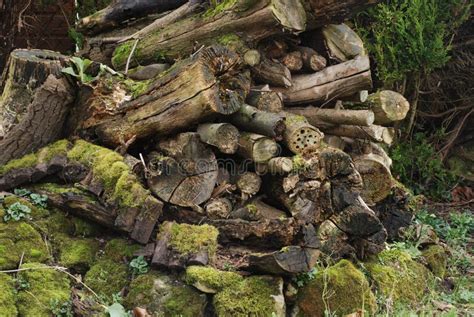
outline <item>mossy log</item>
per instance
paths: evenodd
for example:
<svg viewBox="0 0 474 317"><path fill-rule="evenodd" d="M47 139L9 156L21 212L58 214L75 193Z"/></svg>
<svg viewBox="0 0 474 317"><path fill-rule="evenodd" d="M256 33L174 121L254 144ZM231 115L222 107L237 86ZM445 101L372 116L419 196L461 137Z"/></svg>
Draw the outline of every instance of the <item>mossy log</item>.
<svg viewBox="0 0 474 317"><path fill-rule="evenodd" d="M33 152L46 145L60 138L63 132L63 127L69 108L74 98L73 88L61 73L61 69L65 66L67 57L55 52L44 50L35 50L17 49L11 53L8 67L3 74L5 82L3 92L0 98L0 146L2 150L0 154L0 164L4 164L12 159L19 158L24 155Z"/></svg>
<svg viewBox="0 0 474 317"><path fill-rule="evenodd" d="M95 129L99 137L107 144L118 145L129 140L134 137L140 139L153 135L167 135L190 127L218 114L230 114L238 110L243 103L249 88L249 79L246 74L239 71L239 56L220 46L214 46L205 49L195 56L176 64L169 70L151 83L145 93L115 110L114 115L99 121Z"/></svg>
<svg viewBox="0 0 474 317"><path fill-rule="evenodd" d="M184 4L188 0L162 0L158 1L154 0L138 0L134 1L120 0L115 0L105 8L91 15L80 20L78 24L78 30L90 34L95 34L102 31L116 27L126 20L134 18L135 19L154 13L163 12L174 9Z"/></svg>
<svg viewBox="0 0 474 317"><path fill-rule="evenodd" d="M0 167L0 190L10 190L16 187L37 183L43 181L54 181L71 185L77 183L85 190L97 199L99 205L76 190L68 188L64 189L51 187L42 189L45 193L49 192L56 202L58 207L78 215L103 224L113 229L129 234L132 239L142 243L147 243L162 211L163 203L152 196L150 192L144 188L125 162L123 157L114 151L80 140L73 142L61 140L36 152L25 156L20 159L13 160Z"/></svg>
<svg viewBox="0 0 474 317"><path fill-rule="evenodd" d="M350 125L369 126L373 124L375 118L374 113L370 110L353 110L331 109L326 109L314 107L289 107L285 109L288 112L296 114L301 115L307 118L309 122L318 122L318 121L331 124L342 125Z"/></svg>
<svg viewBox="0 0 474 317"><path fill-rule="evenodd" d="M150 177L147 180L150 190L160 198L166 202L185 207L196 207L209 199L215 186L218 174L217 162L214 153L200 141L200 136L196 133L181 133L175 137L163 140L159 142L158 147L165 155L171 158L170 163L165 165L163 170L152 172ZM161 161L166 159L163 157L156 157L156 160Z"/></svg>
<svg viewBox="0 0 474 317"><path fill-rule="evenodd" d="M192 53L195 48L195 44L206 45L221 41L225 43L228 34L244 34L245 40L253 43L268 36L282 33L286 30L293 32L303 32L306 28L306 13L301 1L278 0L274 1L266 0L251 1L245 0L225 1L203 13L194 15L171 24L158 31L144 36L137 44L133 60L144 64L154 62L159 51L161 57L168 59L174 59L186 56ZM118 69L123 69L132 50L135 41L131 40L119 45L116 49L112 61L114 66Z"/></svg>
<svg viewBox="0 0 474 317"><path fill-rule="evenodd" d="M280 141L286 128L285 123L285 118L281 115L269 112L258 110L257 108L244 104L237 112L230 116L230 121L239 128L245 131L251 132L263 135L274 139Z"/></svg>

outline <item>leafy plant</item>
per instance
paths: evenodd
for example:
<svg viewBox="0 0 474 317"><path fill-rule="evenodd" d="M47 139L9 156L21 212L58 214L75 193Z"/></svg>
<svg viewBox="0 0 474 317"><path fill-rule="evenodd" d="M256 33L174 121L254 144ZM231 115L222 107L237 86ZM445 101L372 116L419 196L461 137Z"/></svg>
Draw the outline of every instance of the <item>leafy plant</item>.
<svg viewBox="0 0 474 317"><path fill-rule="evenodd" d="M57 299L51 299L50 304L50 308L53 315L53 316L58 317L73 317L72 308L72 302L70 301L61 302Z"/></svg>
<svg viewBox="0 0 474 317"><path fill-rule="evenodd" d="M318 269L314 268L309 271L310 272L300 273L293 278L293 282L297 285L297 287L301 288L315 278L317 271L317 270Z"/></svg>
<svg viewBox="0 0 474 317"><path fill-rule="evenodd" d="M72 39L79 49L82 49L83 47L84 42L84 38L83 34L79 32L74 28L69 28L68 31L68 36Z"/></svg>
<svg viewBox="0 0 474 317"><path fill-rule="evenodd" d="M94 62L88 59L82 59L78 57L71 57L70 61L73 65L74 66L67 67L62 69L61 71L66 74L68 74L72 76L77 78L81 83L86 84L91 83L98 79L100 75L94 76L92 76L86 73L87 70L93 63Z"/></svg>
<svg viewBox="0 0 474 317"><path fill-rule="evenodd" d="M7 222L10 220L18 221L22 219L23 218L29 218L29 214L31 213L31 209L29 207L18 202L16 202L8 207L5 212L6 212L4 216L4 221Z"/></svg>
<svg viewBox="0 0 474 317"><path fill-rule="evenodd" d="M149 269L148 267L148 263L146 261L143 256L139 256L131 261L129 264L130 270L131 268L132 273L136 275L143 274L147 273Z"/></svg>
<svg viewBox="0 0 474 317"><path fill-rule="evenodd" d="M40 194L33 193L29 195L29 197L32 203L38 206L45 208L47 207L48 196Z"/></svg>
<svg viewBox="0 0 474 317"><path fill-rule="evenodd" d="M116 302L116 303L106 307L106 311L110 317L127 317L131 316L125 309L121 304Z"/></svg>
<svg viewBox="0 0 474 317"><path fill-rule="evenodd" d="M20 197L26 197L30 195L31 193L32 192L28 190L23 188L15 188L14 190L14 194Z"/></svg>

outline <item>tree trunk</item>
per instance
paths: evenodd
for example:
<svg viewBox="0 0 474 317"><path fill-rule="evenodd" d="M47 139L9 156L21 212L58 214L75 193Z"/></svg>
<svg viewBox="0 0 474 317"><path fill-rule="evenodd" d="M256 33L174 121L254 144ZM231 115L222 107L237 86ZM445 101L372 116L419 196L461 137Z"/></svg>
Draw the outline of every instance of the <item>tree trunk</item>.
<svg viewBox="0 0 474 317"><path fill-rule="evenodd" d="M258 110L257 108L244 104L239 110L230 117L230 121L242 130L259 134L272 138L278 141L280 141L285 130L285 120L283 116L274 113Z"/></svg>
<svg viewBox="0 0 474 317"><path fill-rule="evenodd" d="M294 114L301 115L307 118L309 122L322 122L331 124L342 125L350 125L369 126L374 123L374 113L369 110L350 110L328 109L313 107L289 107L284 110Z"/></svg>

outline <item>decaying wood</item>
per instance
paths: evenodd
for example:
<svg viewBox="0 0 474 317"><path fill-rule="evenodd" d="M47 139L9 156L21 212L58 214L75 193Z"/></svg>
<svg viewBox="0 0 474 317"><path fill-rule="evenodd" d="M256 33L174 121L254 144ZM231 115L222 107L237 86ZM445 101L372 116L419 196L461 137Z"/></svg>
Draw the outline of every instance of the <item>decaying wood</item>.
<svg viewBox="0 0 474 317"><path fill-rule="evenodd" d="M287 54L283 57L281 61L283 65L284 65L292 72L296 72L300 71L303 67L303 62L302 53L299 51L294 51Z"/></svg>
<svg viewBox="0 0 474 317"><path fill-rule="evenodd" d="M243 132L240 136L239 141L239 146L238 153L243 157L251 160L257 163L262 163L266 162L277 155L279 150L278 145L275 141L270 138L259 134L247 132Z"/></svg>
<svg viewBox="0 0 474 317"><path fill-rule="evenodd" d="M283 140L285 144L293 153L298 154L303 152L306 148L313 147L319 147L324 136L317 128L313 126L307 121L305 117L289 113L285 112L287 113L282 113L285 117L286 130L285 131Z"/></svg>
<svg viewBox="0 0 474 317"><path fill-rule="evenodd" d="M145 94L125 104L115 111L114 116L101 120L95 130L100 137L106 144L117 145L133 137L140 139L153 135L166 135L189 127L217 114L230 114L238 110L243 102L247 91L248 79L245 74L238 74L239 57L223 47L215 46L204 49L197 55L181 62L151 84Z"/></svg>
<svg viewBox="0 0 474 317"><path fill-rule="evenodd" d="M356 57L357 56L365 55L366 54L363 43L359 36L349 27L345 23L337 25L333 24L325 26L322 30L326 45L328 49L330 57L340 62L344 62Z"/></svg>
<svg viewBox="0 0 474 317"><path fill-rule="evenodd" d="M171 158L164 169L161 173L156 173L147 179L150 190L159 197L166 202L181 206L196 207L209 199L216 183L218 172L216 159L214 153L201 142L198 133L181 133L175 137L159 142L159 149L167 156ZM157 156L157 160L164 160L165 158Z"/></svg>
<svg viewBox="0 0 474 317"><path fill-rule="evenodd" d="M238 176L236 184L238 188L242 195L243 200L247 200L250 197L254 196L260 189L262 182L260 176L255 173L251 172L246 172Z"/></svg>
<svg viewBox="0 0 474 317"><path fill-rule="evenodd" d="M252 68L252 73L254 78L258 81L262 83L267 83L274 86L283 87L288 87L292 86L292 78L290 70L284 65L282 63L276 62L267 58L263 58L260 63Z"/></svg>
<svg viewBox="0 0 474 317"><path fill-rule="evenodd" d="M254 49L249 49L244 53L243 58L246 64L252 67L257 65L260 64L261 60L261 55L259 51Z"/></svg>
<svg viewBox="0 0 474 317"><path fill-rule="evenodd" d="M214 146L218 148L220 152L228 154L233 154L237 151L238 147L239 133L238 129L232 125L227 123L206 123L198 126L197 131L202 141L206 143Z"/></svg>
<svg viewBox="0 0 474 317"><path fill-rule="evenodd" d="M281 115L269 112L258 110L257 108L244 104L239 110L230 117L230 121L242 130L259 134L272 138L278 141L280 141L286 128L285 123L285 118Z"/></svg>
<svg viewBox="0 0 474 317"><path fill-rule="evenodd" d="M316 51L311 48L307 47L298 47L298 51L301 53L301 57L303 62L303 64L306 70L316 72L321 70L325 68L327 64L326 58L325 58L317 53Z"/></svg>
<svg viewBox="0 0 474 317"><path fill-rule="evenodd" d="M289 107L284 110L296 114L301 115L307 118L309 122L320 122L339 125L350 125L369 126L374 123L374 113L370 110L350 110L328 109L313 107L307 106L309 107Z"/></svg>
<svg viewBox="0 0 474 317"><path fill-rule="evenodd" d="M283 97L280 93L270 90L269 86L267 85L265 86L256 87L251 89L247 97L246 102L250 105L255 107L259 109L259 110L276 113L283 111Z"/></svg>
<svg viewBox="0 0 474 317"><path fill-rule="evenodd" d="M403 120L406 116L410 108L409 102L400 94L396 92L388 90L383 90L376 93L369 95L367 100L365 104L375 113L375 124L383 125L390 124L397 121Z"/></svg>
<svg viewBox="0 0 474 317"><path fill-rule="evenodd" d="M395 138L395 131L393 128L389 128L373 125L366 127L362 126L344 125L337 126L317 126L325 133L340 136L359 139L366 139L375 142L382 142L389 145L392 144Z"/></svg>
<svg viewBox="0 0 474 317"><path fill-rule="evenodd" d="M222 197L218 198L212 199L206 204L205 208L207 217L211 219L228 219L233 208L233 204L232 203L229 199Z"/></svg>

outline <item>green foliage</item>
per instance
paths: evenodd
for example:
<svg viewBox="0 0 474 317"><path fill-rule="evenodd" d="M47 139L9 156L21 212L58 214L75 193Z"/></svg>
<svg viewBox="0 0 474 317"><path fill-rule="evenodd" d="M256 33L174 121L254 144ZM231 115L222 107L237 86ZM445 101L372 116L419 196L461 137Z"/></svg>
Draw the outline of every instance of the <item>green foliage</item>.
<svg viewBox="0 0 474 317"><path fill-rule="evenodd" d="M5 222L8 222L10 220L18 221L24 218L27 219L30 217L31 210L29 207L18 202L16 202L8 207L5 212L4 219Z"/></svg>
<svg viewBox="0 0 474 317"><path fill-rule="evenodd" d="M145 260L143 256L138 256L138 257L134 259L129 263L129 267L132 272L134 275L138 275L147 273L149 269L147 261Z"/></svg>
<svg viewBox="0 0 474 317"><path fill-rule="evenodd" d="M82 59L78 57L71 57L70 60L73 66L67 67L60 70L64 73L72 76L77 78L81 83L86 84L91 83L98 79L100 75L92 76L86 73L87 69L93 64L93 61L86 59Z"/></svg>
<svg viewBox="0 0 474 317"><path fill-rule="evenodd" d="M110 317L127 317L131 316L120 303L116 302L111 305L107 307L106 306L106 311Z"/></svg>
<svg viewBox="0 0 474 317"><path fill-rule="evenodd" d="M43 208L47 208L47 204L48 198L46 195L44 195L33 193L30 190L21 188L16 188L18 189L14 189L14 193L16 196L23 197L28 199L35 205Z"/></svg>
<svg viewBox="0 0 474 317"><path fill-rule="evenodd" d="M74 28L69 28L68 31L68 36L72 39L79 49L82 49L84 44L84 38L83 34L79 32Z"/></svg>
<svg viewBox="0 0 474 317"><path fill-rule="evenodd" d="M468 16L471 4L462 0L387 0L359 15L356 22L359 34L365 38L365 42L370 53L374 56L377 63L377 72L380 79L387 84L402 80L408 75L415 73L428 73L434 69L444 65L449 60L449 40L456 26L460 25Z"/></svg>
<svg viewBox="0 0 474 317"><path fill-rule="evenodd" d="M73 317L72 307L72 303L73 302L69 301L60 302L57 298L53 298L50 302L50 308L53 316L56 317Z"/></svg>
<svg viewBox="0 0 474 317"><path fill-rule="evenodd" d="M14 194L20 197L28 197L31 193L32 192L28 190L23 188L17 188L15 189L14 190Z"/></svg>
<svg viewBox="0 0 474 317"><path fill-rule="evenodd" d="M307 284L316 277L317 270L318 269L314 268L309 271L310 272L301 273L297 275L292 279L295 284L299 287L302 287Z"/></svg>
<svg viewBox="0 0 474 317"><path fill-rule="evenodd" d="M425 134L420 132L415 134L411 142L402 142L398 144L391 149L390 155L393 161L392 173L405 185L412 189L416 195L421 194L437 199L448 199L450 195L450 190L454 185L456 178L449 170L445 168L440 158L433 145L429 143L429 137Z"/></svg>
<svg viewBox="0 0 474 317"><path fill-rule="evenodd" d="M16 289L19 290L28 290L31 286L29 282L22 276L18 276L16 280Z"/></svg>

